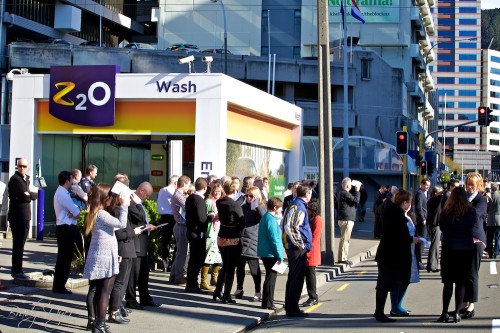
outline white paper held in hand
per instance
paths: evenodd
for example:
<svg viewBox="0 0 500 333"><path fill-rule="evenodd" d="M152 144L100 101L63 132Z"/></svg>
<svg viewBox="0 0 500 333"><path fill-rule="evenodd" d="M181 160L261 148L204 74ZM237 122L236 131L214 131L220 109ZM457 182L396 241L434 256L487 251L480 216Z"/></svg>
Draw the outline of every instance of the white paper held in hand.
<svg viewBox="0 0 500 333"><path fill-rule="evenodd" d="M352 186L355 187L360 188L360 187L362 184L360 181L356 180L352 180L351 183Z"/></svg>
<svg viewBox="0 0 500 333"><path fill-rule="evenodd" d="M111 190L111 192L119 195L123 195L129 197L133 192L131 189L124 184L118 181L116 181L113 186Z"/></svg>
<svg viewBox="0 0 500 333"><path fill-rule="evenodd" d="M286 263L278 261L272 268L272 270L273 270L280 274L283 274L287 268L288 267Z"/></svg>

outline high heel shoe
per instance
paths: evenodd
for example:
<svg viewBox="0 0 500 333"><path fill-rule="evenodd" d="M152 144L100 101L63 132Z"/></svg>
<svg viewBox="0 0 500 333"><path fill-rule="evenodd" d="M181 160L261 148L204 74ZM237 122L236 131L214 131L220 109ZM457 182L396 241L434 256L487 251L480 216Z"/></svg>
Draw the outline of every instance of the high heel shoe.
<svg viewBox="0 0 500 333"><path fill-rule="evenodd" d="M213 294L213 300L216 301L218 299L222 300L223 298L220 292L218 292L214 291Z"/></svg>
<svg viewBox="0 0 500 333"><path fill-rule="evenodd" d="M223 304L235 304L236 302L230 295L228 296L223 296L221 300Z"/></svg>
<svg viewBox="0 0 500 333"><path fill-rule="evenodd" d="M437 322L447 323L449 320L449 314L447 313L442 313L438 319Z"/></svg>
<svg viewBox="0 0 500 333"><path fill-rule="evenodd" d="M97 319L94 326L92 330L92 333L111 333L111 331L107 328L109 327L105 324L105 320L103 319Z"/></svg>
<svg viewBox="0 0 500 333"><path fill-rule="evenodd" d="M233 295L234 298L238 299L242 299L244 294L244 291L242 290L236 290L234 294Z"/></svg>
<svg viewBox="0 0 500 333"><path fill-rule="evenodd" d="M88 320L86 328L87 331L92 331L95 324L95 318L91 317L88 317Z"/></svg>
<svg viewBox="0 0 500 333"><path fill-rule="evenodd" d="M460 314L455 311L456 312L453 312L451 317L452 317L454 323L457 323L461 321L461 319Z"/></svg>
<svg viewBox="0 0 500 333"><path fill-rule="evenodd" d="M474 309L471 311L467 310L462 316L461 318L464 319L469 319L474 317L475 315L475 309Z"/></svg>

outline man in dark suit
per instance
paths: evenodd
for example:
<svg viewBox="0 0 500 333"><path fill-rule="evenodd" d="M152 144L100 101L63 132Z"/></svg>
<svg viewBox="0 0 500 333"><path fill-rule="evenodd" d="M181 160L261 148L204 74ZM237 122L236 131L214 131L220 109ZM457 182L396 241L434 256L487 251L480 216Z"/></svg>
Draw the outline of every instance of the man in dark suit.
<svg viewBox="0 0 500 333"><path fill-rule="evenodd" d="M415 213L417 218L416 233L416 237L427 237L427 230L426 226L427 220L427 192L430 186L430 181L427 179L423 179L420 184L420 187L415 196L414 204L415 208ZM423 246L422 242L415 245L415 251L417 264L419 269L423 269L427 268L422 264Z"/></svg>
<svg viewBox="0 0 500 333"><path fill-rule="evenodd" d="M282 211L285 212L285 211L291 203L296 198L297 194L296 195L297 187L302 183L298 182L294 182L291 189L292 193L284 198L283 203Z"/></svg>
<svg viewBox="0 0 500 333"><path fill-rule="evenodd" d="M187 271L187 279L185 291L195 293L202 293L198 281L198 276L205 259L206 253L206 232L208 223L212 220L215 215L214 213L207 215L204 199L204 195L207 189L207 182L205 178L199 177L195 182L195 192L188 197L185 202L187 235L190 249Z"/></svg>
<svg viewBox="0 0 500 333"><path fill-rule="evenodd" d="M10 201L9 204L8 219L12 233L13 239L12 261L11 274L14 278L27 278L23 271L23 258L24 248L29 231L31 218L31 202L38 198L38 193L30 189L30 177L27 173L28 167L28 161L24 158L17 159L17 170L8 182L8 193Z"/></svg>
<svg viewBox="0 0 500 333"><path fill-rule="evenodd" d="M388 192L388 186L384 185L381 185L379 189L376 191L374 195L373 210L375 216L374 229L374 238L379 240L382 234L382 224L380 208L386 197Z"/></svg>
<svg viewBox="0 0 500 333"><path fill-rule="evenodd" d="M149 224L146 212L142 202L150 197L153 192L152 185L148 182L143 182L138 187L132 196L132 202L128 211L128 218L133 229L143 226L144 230L134 240L134 244L137 257L132 259L132 267L125 297L127 307L134 309L142 309L142 306L147 306L158 307L162 304L155 303L150 295L148 290L149 274L149 266L147 253L148 241L148 233L156 228ZM139 292L140 304L137 303L136 296L136 288Z"/></svg>

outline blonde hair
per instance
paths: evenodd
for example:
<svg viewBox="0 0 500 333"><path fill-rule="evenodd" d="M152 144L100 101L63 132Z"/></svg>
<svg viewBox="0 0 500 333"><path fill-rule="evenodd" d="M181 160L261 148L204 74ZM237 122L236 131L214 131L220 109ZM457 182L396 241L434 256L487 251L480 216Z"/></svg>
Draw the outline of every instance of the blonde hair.
<svg viewBox="0 0 500 333"><path fill-rule="evenodd" d="M465 183L466 185L469 180L472 183L479 193L480 192L485 192L483 179L482 177L479 173L475 172L470 172L469 174L468 172Z"/></svg>
<svg viewBox="0 0 500 333"><path fill-rule="evenodd" d="M259 204L260 206L264 206L266 205L263 199L261 194L261 190L256 186L251 186L246 190L245 194L247 193L251 193L254 197L259 199Z"/></svg>

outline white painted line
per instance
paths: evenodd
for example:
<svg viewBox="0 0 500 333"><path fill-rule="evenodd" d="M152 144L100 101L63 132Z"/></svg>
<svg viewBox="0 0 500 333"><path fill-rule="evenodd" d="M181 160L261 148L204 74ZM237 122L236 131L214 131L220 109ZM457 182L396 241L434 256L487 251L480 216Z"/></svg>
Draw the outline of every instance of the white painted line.
<svg viewBox="0 0 500 333"><path fill-rule="evenodd" d="M500 319L495 319L493 320L492 321L492 333L500 333Z"/></svg>
<svg viewBox="0 0 500 333"><path fill-rule="evenodd" d="M490 274L494 275L498 274L497 273L496 261L490 261Z"/></svg>

